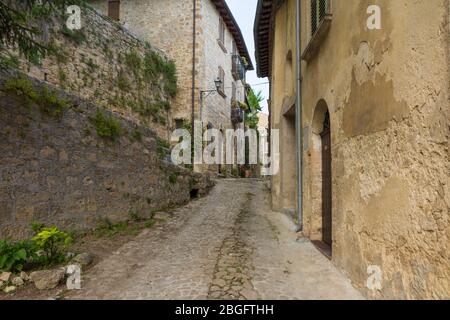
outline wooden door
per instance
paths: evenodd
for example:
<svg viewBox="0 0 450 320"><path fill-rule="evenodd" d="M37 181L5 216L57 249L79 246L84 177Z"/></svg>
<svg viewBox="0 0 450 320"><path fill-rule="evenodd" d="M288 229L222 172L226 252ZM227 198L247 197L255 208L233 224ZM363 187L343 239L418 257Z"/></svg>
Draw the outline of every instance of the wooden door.
<svg viewBox="0 0 450 320"><path fill-rule="evenodd" d="M332 245L332 166L331 147L331 143L330 120L328 112L325 119L324 130L321 135L322 141L322 232L323 242L330 246Z"/></svg>
<svg viewBox="0 0 450 320"><path fill-rule="evenodd" d="M120 0L110 0L108 3L108 16L113 20L119 21L120 19Z"/></svg>

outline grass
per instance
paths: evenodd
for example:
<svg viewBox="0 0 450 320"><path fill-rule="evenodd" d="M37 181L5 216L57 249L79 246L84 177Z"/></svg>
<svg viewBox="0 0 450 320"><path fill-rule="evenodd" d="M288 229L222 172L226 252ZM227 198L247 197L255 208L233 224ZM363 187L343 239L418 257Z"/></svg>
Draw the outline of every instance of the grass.
<svg viewBox="0 0 450 320"><path fill-rule="evenodd" d="M93 235L99 238L107 237L108 238L113 238L123 236L136 236L145 229L149 229L153 227L157 221L153 217L149 218L143 218L138 215L135 211L130 211L130 220L122 221L114 223L107 218L100 220L99 225L92 231Z"/></svg>

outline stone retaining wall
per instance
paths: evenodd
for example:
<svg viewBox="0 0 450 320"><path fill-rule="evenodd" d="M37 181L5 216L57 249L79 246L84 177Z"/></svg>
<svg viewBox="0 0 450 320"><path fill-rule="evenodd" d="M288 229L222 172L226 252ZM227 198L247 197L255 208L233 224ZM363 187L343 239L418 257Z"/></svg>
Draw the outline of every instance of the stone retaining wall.
<svg viewBox="0 0 450 320"><path fill-rule="evenodd" d="M131 211L145 216L156 210L184 204L190 200L191 191L205 193L214 184L209 178L170 164L162 160L167 154L164 144L150 128L136 124L107 110L55 89L46 89L47 85L35 79L30 82L22 79L21 89L15 76L0 75L0 238L10 237L19 238L26 236L31 222L37 221L69 229L81 229L95 226L99 219L108 218L114 221L127 219ZM119 133L112 137L105 136L105 124L98 120L100 114L107 123L117 123ZM23 83L33 84L30 90L23 89ZM41 97L46 91L46 98L34 98ZM9 83L9 90L4 86Z"/></svg>

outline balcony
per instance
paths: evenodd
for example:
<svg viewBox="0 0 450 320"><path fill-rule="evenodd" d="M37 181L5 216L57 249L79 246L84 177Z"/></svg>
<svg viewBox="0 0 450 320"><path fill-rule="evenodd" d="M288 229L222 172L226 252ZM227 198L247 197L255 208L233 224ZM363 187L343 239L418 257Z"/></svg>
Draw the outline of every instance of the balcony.
<svg viewBox="0 0 450 320"><path fill-rule="evenodd" d="M246 71L244 63L242 59L239 55L233 55L232 58L232 74L235 81L240 80L244 80L245 78L245 73Z"/></svg>

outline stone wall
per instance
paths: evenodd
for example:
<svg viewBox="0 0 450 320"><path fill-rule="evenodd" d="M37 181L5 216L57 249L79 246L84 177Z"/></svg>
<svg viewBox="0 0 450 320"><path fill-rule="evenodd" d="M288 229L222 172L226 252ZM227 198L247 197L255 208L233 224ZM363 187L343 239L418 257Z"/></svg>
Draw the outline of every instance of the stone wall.
<svg viewBox="0 0 450 320"><path fill-rule="evenodd" d="M120 6L120 25L134 33L141 39L148 41L156 47L165 51L170 59L176 60L178 79L178 94L173 103L173 118L187 119L191 120L191 115L192 97L191 93L192 83L192 55L193 33L192 29L193 23L193 1L167 0L134 0L132 1L121 1ZM90 0L89 3L104 15L108 15L108 1L102 0ZM202 29L198 30L197 46L201 45L201 39ZM197 62L202 61L201 50L197 49ZM201 0L197 0L197 7L200 8ZM196 93L196 100L199 95L198 90Z"/></svg>
<svg viewBox="0 0 450 320"><path fill-rule="evenodd" d="M22 70L32 76L62 88L84 99L113 111L122 116L135 122L151 126L164 140L169 138L172 115L171 103L174 93L167 90L167 85L173 85L164 69L168 67L170 63L161 51L142 41L119 24L97 13L94 9L82 8L82 29L78 31L71 31L64 28L65 21L54 20L43 25L44 37L48 39L48 45L55 49L55 53L50 55L45 59L40 67L33 66L28 63L22 63Z"/></svg>
<svg viewBox="0 0 450 320"><path fill-rule="evenodd" d="M128 219L131 211L147 216L156 210L184 204L190 200L191 190L197 190L203 195L213 184L209 178L170 164L163 160L167 151L163 142L152 130L100 107L50 87L38 80L29 81L15 76L0 75L0 240L6 237L19 238L28 235L30 223L36 221L69 229L82 229L96 226L99 220L106 218L116 221Z"/></svg>
<svg viewBox="0 0 450 320"><path fill-rule="evenodd" d="M203 90L208 90L215 89L214 85L214 81L218 76L218 68L222 67L225 73L225 80L224 87L226 96L215 94L208 97L204 102L202 115L204 123L211 122L215 128L220 128L225 129L232 128L231 115L232 85L236 85L236 95L237 101L245 102L245 89L243 81L235 81L232 75L232 64L233 44L234 40L231 33L227 28L225 31L225 38L224 49L218 44L220 15L214 4L209 0L204 0L202 3L201 13L202 17L201 24L201 30L203 30L203 40L204 44L203 49L204 63L200 64L199 67L203 75L199 80L200 85Z"/></svg>
<svg viewBox="0 0 450 320"><path fill-rule="evenodd" d="M351 2L332 1L333 16L330 30L315 56L303 65L304 175L304 222L305 234L314 240L321 240L321 190L322 186L320 134L326 110L330 111L332 144L333 262L370 298L442 299L450 297L450 240L449 121L450 117L449 84L449 0L437 0L422 2L380 0ZM295 91L286 84L295 82L295 72L291 72L287 58L290 49L295 58L295 1L288 0L280 7L276 15L273 46L271 102L272 110L272 127L281 129L281 140L285 142L284 135L296 132L289 129L289 109L295 102ZM288 203L295 205L292 200L292 178L282 173L289 168L282 166L282 172L273 178L273 199L275 208L283 208ZM366 29L367 7L372 4L378 4L382 11L382 29L371 31ZM366 286L368 266L379 266L382 272L382 290L371 291ZM303 1L302 47L306 48L310 40L309 1ZM282 145L281 153L283 158L294 149Z"/></svg>
<svg viewBox="0 0 450 320"><path fill-rule="evenodd" d="M120 22L126 29L130 30L140 38L146 40L165 51L170 58L176 61L177 65L179 93L173 103L173 118L184 119L190 121L192 109L192 53L193 31L193 0L136 0L134 1L122 1L120 5ZM209 0L199 0L195 3L197 8L196 23L196 73L195 96L195 119L202 117L204 124L211 122L215 128L231 128L231 109L232 83L235 83L237 90L237 97L240 102L245 102L245 90L243 81L235 81L232 76L232 47L233 38L231 32L226 28L224 46L226 50L222 49L218 42L219 34L219 23L220 15L214 4ZM200 90L215 90L214 81L218 76L218 69L220 65L225 70L225 97L215 93L204 100L202 112L200 108ZM91 0L90 3L103 14L107 14L108 7L106 0Z"/></svg>

